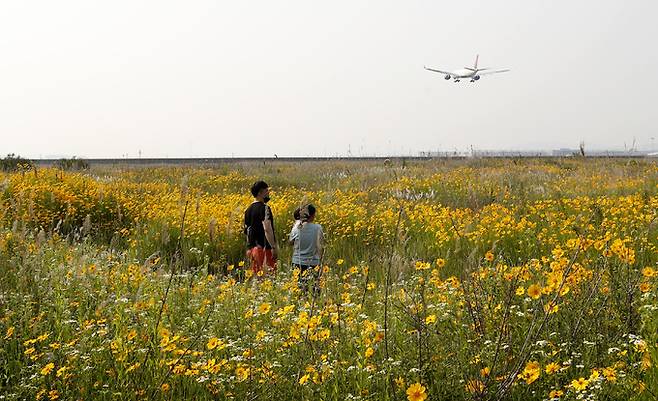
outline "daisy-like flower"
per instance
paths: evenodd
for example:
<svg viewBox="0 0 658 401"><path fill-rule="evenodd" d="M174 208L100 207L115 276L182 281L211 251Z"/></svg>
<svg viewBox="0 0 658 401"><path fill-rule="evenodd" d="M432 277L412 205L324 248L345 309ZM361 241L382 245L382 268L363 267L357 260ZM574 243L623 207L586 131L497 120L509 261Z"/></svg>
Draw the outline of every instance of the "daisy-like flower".
<svg viewBox="0 0 658 401"><path fill-rule="evenodd" d="M406 393L408 401L424 401L428 396L426 392L426 388L417 382L418 383L411 384L407 389Z"/></svg>

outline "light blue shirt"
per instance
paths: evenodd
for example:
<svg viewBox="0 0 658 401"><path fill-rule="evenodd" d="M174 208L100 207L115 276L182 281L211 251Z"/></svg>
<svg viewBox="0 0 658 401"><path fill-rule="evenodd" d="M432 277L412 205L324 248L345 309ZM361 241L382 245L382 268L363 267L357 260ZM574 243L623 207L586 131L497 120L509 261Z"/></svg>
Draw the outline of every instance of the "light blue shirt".
<svg viewBox="0 0 658 401"><path fill-rule="evenodd" d="M323 233L321 224L311 223L304 223L300 228L300 223L296 222L289 235L290 241L293 241L293 255L292 260L293 264L312 266L318 266L320 263L320 251L323 239Z"/></svg>

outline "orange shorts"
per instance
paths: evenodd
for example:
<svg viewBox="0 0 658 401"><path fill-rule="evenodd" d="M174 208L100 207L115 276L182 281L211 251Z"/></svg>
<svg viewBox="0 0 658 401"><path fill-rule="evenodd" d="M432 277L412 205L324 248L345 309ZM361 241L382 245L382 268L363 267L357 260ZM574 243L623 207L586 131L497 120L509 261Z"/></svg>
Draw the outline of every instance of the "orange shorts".
<svg viewBox="0 0 658 401"><path fill-rule="evenodd" d="M276 260L273 256L272 250L257 246L252 248L247 251L247 256L251 261L251 268L254 274L258 274L265 266L267 271L276 271Z"/></svg>

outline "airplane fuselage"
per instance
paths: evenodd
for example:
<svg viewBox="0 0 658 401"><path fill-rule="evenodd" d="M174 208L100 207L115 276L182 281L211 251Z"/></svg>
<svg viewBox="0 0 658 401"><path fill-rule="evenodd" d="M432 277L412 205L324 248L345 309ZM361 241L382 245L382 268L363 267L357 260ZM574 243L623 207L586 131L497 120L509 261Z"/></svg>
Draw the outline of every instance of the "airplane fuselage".
<svg viewBox="0 0 658 401"><path fill-rule="evenodd" d="M475 71L470 70L466 69L460 69L452 71L450 75L454 78L470 78L474 76L475 75Z"/></svg>

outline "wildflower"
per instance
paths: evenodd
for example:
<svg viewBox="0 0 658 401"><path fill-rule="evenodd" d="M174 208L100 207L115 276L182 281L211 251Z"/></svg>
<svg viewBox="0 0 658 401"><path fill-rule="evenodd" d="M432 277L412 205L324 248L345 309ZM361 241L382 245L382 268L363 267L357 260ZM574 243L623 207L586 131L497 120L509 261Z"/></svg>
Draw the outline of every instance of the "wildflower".
<svg viewBox="0 0 658 401"><path fill-rule="evenodd" d="M541 371L539 363L535 361L529 361L522 372L518 375L519 379L523 380L529 385L531 384L539 378Z"/></svg>
<svg viewBox="0 0 658 401"><path fill-rule="evenodd" d="M336 264L340 266L341 265L345 262L344 261L343 259L338 259L336 262Z"/></svg>
<svg viewBox="0 0 658 401"><path fill-rule="evenodd" d="M11 338L15 330L14 326L10 326L7 330L5 335L4 338L5 340Z"/></svg>
<svg viewBox="0 0 658 401"><path fill-rule="evenodd" d="M68 368L69 367L64 366L64 367L59 368L56 373L56 377L60 377L65 373Z"/></svg>
<svg viewBox="0 0 658 401"><path fill-rule="evenodd" d="M310 376L310 374L306 373L308 374L303 375L299 380L299 384L301 385L305 385L308 380L309 380Z"/></svg>
<svg viewBox="0 0 658 401"><path fill-rule="evenodd" d="M651 267L644 267L642 271L642 275L647 278L650 278L658 276L658 271L655 270Z"/></svg>
<svg viewBox="0 0 658 401"><path fill-rule="evenodd" d="M403 377L399 377L395 379L395 383L397 387L401 389L405 387L405 380Z"/></svg>
<svg viewBox="0 0 658 401"><path fill-rule="evenodd" d="M132 329L127 335L127 337L126 337L128 341L132 341L137 335L137 333L135 329Z"/></svg>
<svg viewBox="0 0 658 401"><path fill-rule="evenodd" d="M53 401L58 399L59 398L59 394L57 390L56 389L52 389L54 390L49 391L48 396L49 396L49 400Z"/></svg>
<svg viewBox="0 0 658 401"><path fill-rule="evenodd" d="M639 286L640 291L644 293L648 292L651 290L651 286L646 282L642 282Z"/></svg>
<svg viewBox="0 0 658 401"><path fill-rule="evenodd" d="M612 367L607 367L602 370L602 373L606 380L613 383L617 380L616 374L616 370Z"/></svg>
<svg viewBox="0 0 658 401"><path fill-rule="evenodd" d="M549 398L552 399L556 399L561 397L564 393L563 391L559 390L552 390L549 394Z"/></svg>
<svg viewBox="0 0 658 401"><path fill-rule="evenodd" d="M466 391L470 392L471 393L478 393L483 391L484 389L484 384L482 381L478 380L470 380L466 383L465 387Z"/></svg>
<svg viewBox="0 0 658 401"><path fill-rule="evenodd" d="M406 391L408 401L423 401L427 399L426 388L417 382L418 383L411 384Z"/></svg>
<svg viewBox="0 0 658 401"><path fill-rule="evenodd" d="M54 368L55 364L51 362L47 364L40 370L41 375L45 376L49 374Z"/></svg>
<svg viewBox="0 0 658 401"><path fill-rule="evenodd" d="M523 296L525 293L525 288L522 286L520 286L516 289L515 294L518 296Z"/></svg>
<svg viewBox="0 0 658 401"><path fill-rule="evenodd" d="M576 391L582 391L586 389L589 383L589 381L582 377L576 380L572 380L571 385Z"/></svg>
<svg viewBox="0 0 658 401"><path fill-rule="evenodd" d="M209 339L206 346L208 350L212 350L222 345L222 341L220 340L216 337L213 337Z"/></svg>
<svg viewBox="0 0 658 401"><path fill-rule="evenodd" d="M415 264L415 269L418 270L427 270L432 266L428 263L426 263L421 261L417 261Z"/></svg>
<svg viewBox="0 0 658 401"><path fill-rule="evenodd" d="M487 251L485 255L485 259L490 262L492 262L494 259L494 255L491 251Z"/></svg>
<svg viewBox="0 0 658 401"><path fill-rule="evenodd" d="M439 257L436 261L436 264L438 268L440 268L444 267L446 263L444 259L440 258Z"/></svg>
<svg viewBox="0 0 658 401"><path fill-rule="evenodd" d="M550 362L545 368L545 373L550 375L555 373L559 370L560 366L560 365L554 362Z"/></svg>
<svg viewBox="0 0 658 401"><path fill-rule="evenodd" d="M161 387L161 391L164 392L166 392L170 390L170 385L167 383L163 383Z"/></svg>
<svg viewBox="0 0 658 401"><path fill-rule="evenodd" d="M437 319L436 315L433 314L428 316L425 319L425 323L429 325L434 323L438 320Z"/></svg>
<svg viewBox="0 0 658 401"><path fill-rule="evenodd" d="M373 348L369 347L368 347L365 352L365 358L367 358L371 357L374 353L374 352Z"/></svg>
<svg viewBox="0 0 658 401"><path fill-rule="evenodd" d="M263 303L259 306L258 310L260 314L266 314L270 311L271 307L270 303Z"/></svg>
<svg viewBox="0 0 658 401"><path fill-rule="evenodd" d="M248 367L240 366L238 366L235 371L235 374L239 382L245 381L249 376L250 371Z"/></svg>
<svg viewBox="0 0 658 401"><path fill-rule="evenodd" d="M539 299L537 298L541 297L541 287L536 284L532 284L527 290L527 295L534 299Z"/></svg>

